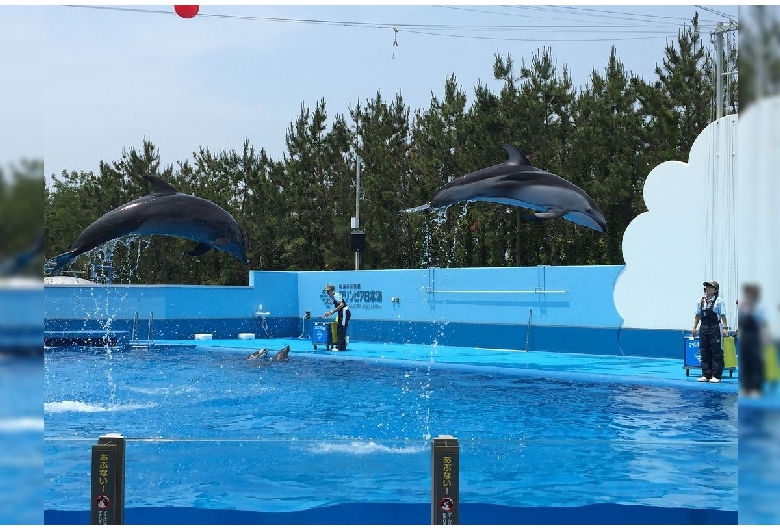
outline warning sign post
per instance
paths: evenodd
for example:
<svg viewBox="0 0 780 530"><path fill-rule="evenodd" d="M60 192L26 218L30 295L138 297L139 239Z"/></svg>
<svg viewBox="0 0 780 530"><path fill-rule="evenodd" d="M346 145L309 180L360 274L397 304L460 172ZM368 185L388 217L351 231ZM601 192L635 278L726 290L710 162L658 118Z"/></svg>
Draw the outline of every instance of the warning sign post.
<svg viewBox="0 0 780 530"><path fill-rule="evenodd" d="M448 435L440 435L433 440L432 451L432 525L450 525L459 524L459 444L457 439Z"/></svg>
<svg viewBox="0 0 780 530"><path fill-rule="evenodd" d="M107 524L123 524L125 456L125 440L120 434L109 434L99 438L98 444L92 445L91 481L90 516L90 524L96 525Z"/></svg>

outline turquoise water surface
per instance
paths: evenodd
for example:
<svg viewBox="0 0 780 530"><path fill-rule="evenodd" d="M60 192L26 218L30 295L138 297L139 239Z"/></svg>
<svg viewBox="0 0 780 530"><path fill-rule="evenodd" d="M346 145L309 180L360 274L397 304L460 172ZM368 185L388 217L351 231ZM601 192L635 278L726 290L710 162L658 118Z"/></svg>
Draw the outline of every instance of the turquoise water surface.
<svg viewBox="0 0 780 530"><path fill-rule="evenodd" d="M99 436L117 431L127 438L126 507L185 507L256 512L290 512L355 503L396 503L407 505L430 502L431 439L445 433L460 440L460 502L511 507L573 507L602 504L737 511L737 396L728 385L698 385L680 371L676 384L664 384L661 375L621 381L613 365L605 374L566 373L563 354L545 363L525 353L415 345L353 344L350 349L373 352L363 357L344 352L312 351L310 342L273 339L237 348L235 341L220 345L156 345L124 351L101 348L52 348L45 351L44 385L45 447L45 508L49 511L88 511L90 451ZM262 343L274 350L292 344L288 362L248 361L247 354Z"/></svg>

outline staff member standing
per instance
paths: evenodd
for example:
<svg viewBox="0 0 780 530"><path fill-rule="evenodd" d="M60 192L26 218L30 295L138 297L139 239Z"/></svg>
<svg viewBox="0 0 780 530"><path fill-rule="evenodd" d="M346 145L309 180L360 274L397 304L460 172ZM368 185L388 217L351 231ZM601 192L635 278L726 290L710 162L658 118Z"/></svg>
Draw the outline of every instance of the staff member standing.
<svg viewBox="0 0 780 530"><path fill-rule="evenodd" d="M328 317L338 312L337 331L337 349L342 351L346 350L346 335L348 324L351 318L351 313L347 304L344 300L340 293L336 292L333 284L327 284L323 290L327 293L334 305L334 309L324 313L323 318Z"/></svg>
<svg viewBox="0 0 780 530"><path fill-rule="evenodd" d="M725 311L725 305L719 295L719 284L715 281L704 281L703 285L705 294L697 305L692 331L692 336L696 339L697 329L701 323L699 342L702 374L698 381L703 382L719 383L724 369L724 353L722 347L722 337L728 336L727 321Z"/></svg>

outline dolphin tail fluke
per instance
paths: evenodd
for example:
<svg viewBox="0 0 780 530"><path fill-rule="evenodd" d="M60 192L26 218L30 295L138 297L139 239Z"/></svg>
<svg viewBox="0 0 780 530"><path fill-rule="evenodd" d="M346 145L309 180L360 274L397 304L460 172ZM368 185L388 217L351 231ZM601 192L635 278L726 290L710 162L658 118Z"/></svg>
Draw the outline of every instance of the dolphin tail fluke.
<svg viewBox="0 0 780 530"><path fill-rule="evenodd" d="M196 257L204 254L211 250L212 246L208 244L204 243L200 243L191 250L185 253L187 255Z"/></svg>
<svg viewBox="0 0 780 530"><path fill-rule="evenodd" d="M419 206L414 207L406 209L400 211L400 213L413 213L426 210L430 208L430 203L426 203Z"/></svg>

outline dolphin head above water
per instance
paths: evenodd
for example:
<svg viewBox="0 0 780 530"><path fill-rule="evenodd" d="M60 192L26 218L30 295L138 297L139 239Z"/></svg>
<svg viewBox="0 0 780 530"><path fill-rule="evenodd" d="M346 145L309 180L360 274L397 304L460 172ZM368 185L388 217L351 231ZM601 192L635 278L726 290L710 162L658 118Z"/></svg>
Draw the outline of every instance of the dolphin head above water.
<svg viewBox="0 0 780 530"><path fill-rule="evenodd" d="M272 359L275 361L283 361L288 360L288 358L290 350L290 346L286 345L285 347L281 349L274 355Z"/></svg>
<svg viewBox="0 0 780 530"><path fill-rule="evenodd" d="M535 220L544 220L562 217L577 224L602 232L606 230L606 221L602 212L593 199L579 187L559 176L534 167L522 152L510 144L503 144L502 148L507 152L509 158L506 162L478 170L453 180L436 192L429 203L406 211L411 212L429 208L441 208L463 201L481 201L505 204L527 208L539 212L530 216Z"/></svg>
<svg viewBox="0 0 780 530"><path fill-rule="evenodd" d="M180 192L155 175L143 175L152 184L152 192L109 211L91 224L82 232L66 252L54 258L54 274L72 259L109 241L129 235L164 235L185 238L197 242L196 246L186 254L193 256L199 256L214 248L227 252L243 263L248 263L244 236L234 218L226 211L211 201Z"/></svg>
<svg viewBox="0 0 780 530"><path fill-rule="evenodd" d="M250 354L247 358L249 360L266 358L269 352L268 348L262 348Z"/></svg>

